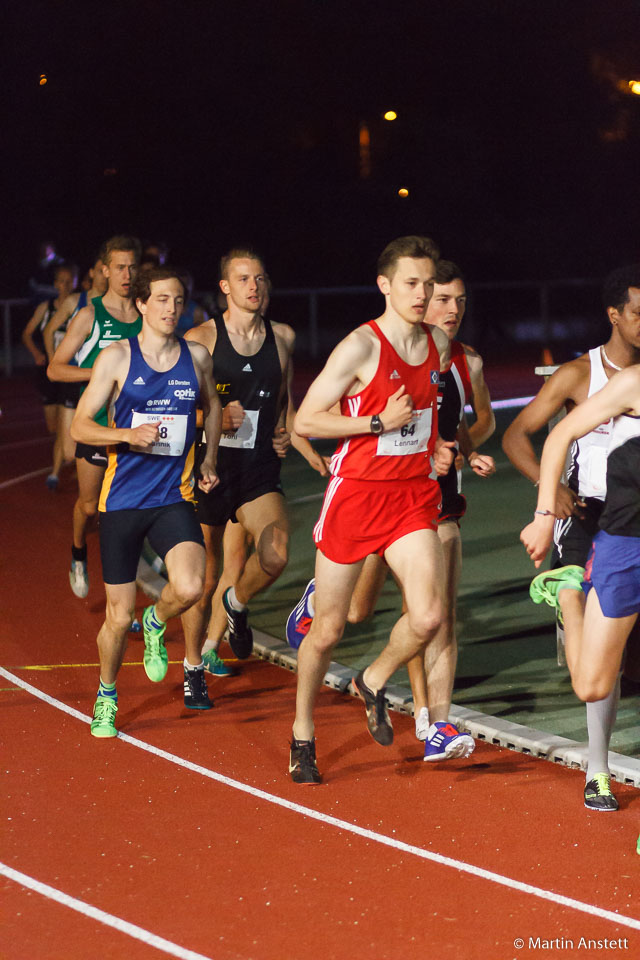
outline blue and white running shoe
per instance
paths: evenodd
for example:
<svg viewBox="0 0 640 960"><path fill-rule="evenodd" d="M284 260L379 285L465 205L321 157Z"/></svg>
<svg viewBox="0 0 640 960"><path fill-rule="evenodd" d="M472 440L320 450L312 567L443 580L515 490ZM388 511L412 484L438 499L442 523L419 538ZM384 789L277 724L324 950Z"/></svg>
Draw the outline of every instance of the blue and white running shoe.
<svg viewBox="0 0 640 960"><path fill-rule="evenodd" d="M449 722L437 721L430 726L425 743L424 761L435 761L456 758L465 758L471 755L475 748L475 743L471 735L461 733L456 726Z"/></svg>
<svg viewBox="0 0 640 960"><path fill-rule="evenodd" d="M286 626L286 637L287 641L292 648L298 649L302 641L309 631L313 618L313 613L311 610L309 602L315 591L315 579L311 579L307 585L300 601L289 615Z"/></svg>

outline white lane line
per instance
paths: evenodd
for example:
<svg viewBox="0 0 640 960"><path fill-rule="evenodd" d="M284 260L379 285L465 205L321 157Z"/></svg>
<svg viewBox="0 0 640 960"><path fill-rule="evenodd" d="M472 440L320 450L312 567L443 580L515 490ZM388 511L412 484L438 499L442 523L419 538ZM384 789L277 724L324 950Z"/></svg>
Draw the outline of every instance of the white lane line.
<svg viewBox="0 0 640 960"><path fill-rule="evenodd" d="M7 488L32 478L45 474L49 474L51 471L51 466L42 468L0 483L0 490Z"/></svg>
<svg viewBox="0 0 640 960"><path fill-rule="evenodd" d="M640 930L640 920L608 910L498 874L480 867L442 855L373 831L272 794L225 776L207 768L184 759L119 731L118 738L129 744L190 771L290 811L380 844L418 857L498 884L529 895L636 930ZM0 675L50 705L86 723L91 723L91 718L42 692L0 666Z"/></svg>
<svg viewBox="0 0 640 960"><path fill-rule="evenodd" d="M211 960L210 957L197 953L156 935L145 929L101 910L83 901L73 897L47 884L41 882L0 862L0 874L17 883L43 896L90 918L128 935L169 955L184 960Z"/></svg>

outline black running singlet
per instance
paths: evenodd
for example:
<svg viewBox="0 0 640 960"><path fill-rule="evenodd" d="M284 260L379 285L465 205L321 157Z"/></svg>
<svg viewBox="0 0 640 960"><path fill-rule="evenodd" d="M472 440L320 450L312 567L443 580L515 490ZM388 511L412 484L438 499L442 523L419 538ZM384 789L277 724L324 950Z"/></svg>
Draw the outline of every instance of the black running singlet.
<svg viewBox="0 0 640 960"><path fill-rule="evenodd" d="M213 373L222 407L233 401L239 401L245 412L244 422L236 431L223 433L220 440L217 463L220 474L241 474L263 468L269 463L279 463L279 459L273 448L272 442L279 413L278 401L282 380L282 371L274 334L270 322L264 318L265 339L259 351L250 357L239 354L232 345L223 319L215 317L217 336L212 358Z"/></svg>

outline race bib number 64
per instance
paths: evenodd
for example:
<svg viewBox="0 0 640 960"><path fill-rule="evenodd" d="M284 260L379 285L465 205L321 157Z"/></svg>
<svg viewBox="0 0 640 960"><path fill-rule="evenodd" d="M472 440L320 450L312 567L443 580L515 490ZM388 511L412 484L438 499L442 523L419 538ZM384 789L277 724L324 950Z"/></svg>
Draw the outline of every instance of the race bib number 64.
<svg viewBox="0 0 640 960"><path fill-rule="evenodd" d="M431 434L433 410L429 408L421 410L413 410L411 422L397 429L382 434L378 438L376 455L393 456L399 456L418 453L426 453Z"/></svg>

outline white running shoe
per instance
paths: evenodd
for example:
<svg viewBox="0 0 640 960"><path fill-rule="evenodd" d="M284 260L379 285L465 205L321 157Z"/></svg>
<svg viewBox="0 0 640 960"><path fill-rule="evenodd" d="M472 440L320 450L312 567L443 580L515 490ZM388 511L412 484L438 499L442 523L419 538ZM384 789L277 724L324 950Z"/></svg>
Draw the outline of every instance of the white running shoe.
<svg viewBox="0 0 640 960"><path fill-rule="evenodd" d="M72 560L69 574L69 578L72 591L78 598L84 598L88 595L89 589L89 581L86 561L80 561Z"/></svg>
<svg viewBox="0 0 640 960"><path fill-rule="evenodd" d="M416 738L421 741L426 741L430 724L429 719L428 708L422 707L415 719L415 724Z"/></svg>

